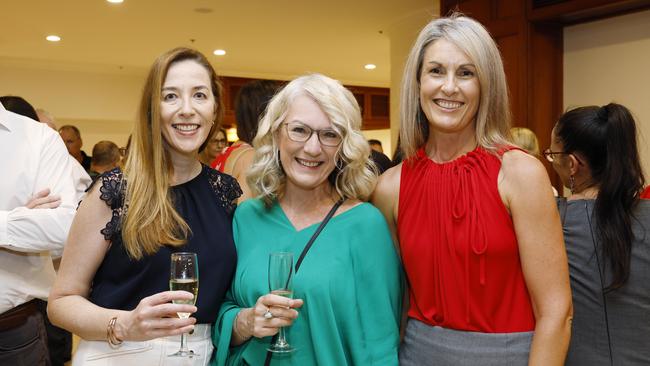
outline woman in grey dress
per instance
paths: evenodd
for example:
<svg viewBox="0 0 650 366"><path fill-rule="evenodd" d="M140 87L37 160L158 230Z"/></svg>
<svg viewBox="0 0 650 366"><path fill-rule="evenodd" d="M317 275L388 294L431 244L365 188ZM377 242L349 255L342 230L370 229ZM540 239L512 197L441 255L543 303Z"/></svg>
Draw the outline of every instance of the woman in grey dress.
<svg viewBox="0 0 650 366"><path fill-rule="evenodd" d="M567 112L561 117L552 131L551 146L543 153L559 175L563 184L572 191L568 199L559 199L559 203L569 264L574 310L573 329L566 365L650 365L650 201L640 200L644 179L639 160L635 122L629 110L622 105L611 103L602 107L592 106L578 108Z"/></svg>

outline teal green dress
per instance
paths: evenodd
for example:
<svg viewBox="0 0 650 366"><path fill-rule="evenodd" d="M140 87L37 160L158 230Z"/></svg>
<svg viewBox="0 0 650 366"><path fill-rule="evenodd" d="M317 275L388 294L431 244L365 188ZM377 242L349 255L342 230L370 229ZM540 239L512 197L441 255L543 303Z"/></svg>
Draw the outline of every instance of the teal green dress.
<svg viewBox="0 0 650 366"><path fill-rule="evenodd" d="M318 365L325 366L364 365L398 365L399 324L401 309L401 267L385 219L375 207L367 203L362 203L332 218L322 231L304 259L294 279L294 297L304 299L304 305L298 310L299 316L287 332L288 341L298 350L288 355L274 356L271 365ZM233 224L233 232L238 255L237 269L232 285L220 310L214 327L213 340L216 350L212 365L263 365L271 338L252 338L240 346L230 347L232 327L235 316L242 308L253 307L259 297L269 292L267 279L268 255L272 252L293 252L296 260L319 224L296 231L277 202L267 209L259 199L246 200L236 209Z"/></svg>

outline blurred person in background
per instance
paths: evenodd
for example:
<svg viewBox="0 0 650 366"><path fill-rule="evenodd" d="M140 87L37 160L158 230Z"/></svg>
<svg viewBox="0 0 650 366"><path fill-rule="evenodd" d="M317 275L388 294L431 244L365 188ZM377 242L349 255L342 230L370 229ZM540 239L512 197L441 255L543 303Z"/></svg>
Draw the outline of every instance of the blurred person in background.
<svg viewBox="0 0 650 366"><path fill-rule="evenodd" d="M211 166L218 170L230 175L237 179L243 191L240 201L244 200L251 197L251 191L247 183L246 177L247 171L251 166L254 153L252 142L257 132L259 121L263 114L268 103L275 93L277 89L277 82L269 80L256 80L245 84L240 90L235 100L235 115L237 123L237 133L239 140L229 147L219 156L213 162Z"/></svg>
<svg viewBox="0 0 650 366"><path fill-rule="evenodd" d="M528 128L522 127L512 127L510 131L512 142L517 146L521 148L531 155L537 158L541 158L540 150L538 140L534 132ZM558 197L558 192L555 187L552 187L554 196Z"/></svg>
<svg viewBox="0 0 650 366"><path fill-rule="evenodd" d="M368 142L371 148L371 149L383 154L384 153L382 144L380 140L374 139L369 139Z"/></svg>
<svg viewBox="0 0 650 366"><path fill-rule="evenodd" d="M102 174L118 167L121 159L121 154L117 145L111 141L104 141L106 140L96 143L93 148L90 169L90 177L94 180Z"/></svg>
<svg viewBox="0 0 650 366"><path fill-rule="evenodd" d="M631 112L621 104L611 103L603 106L589 106L572 109L561 116L552 131L550 148L543 153L571 193L567 198L558 199L568 257L575 315L572 326L572 334L566 365L650 365L650 247L650 202L639 197L644 185L644 180L637 147L637 127Z"/></svg>
<svg viewBox="0 0 650 366"><path fill-rule="evenodd" d="M220 128L209 138L208 142L203 150L199 152L199 158L202 163L209 166L219 155L223 153L225 149L228 145L226 129Z"/></svg>
<svg viewBox="0 0 650 366"><path fill-rule="evenodd" d="M56 122L52 114L45 110L41 108L37 108L36 111L38 117L38 121L44 123L54 130L57 131Z"/></svg>
<svg viewBox="0 0 650 366"><path fill-rule="evenodd" d="M370 158L376 167L379 175L383 174L387 170L393 166L391 160L383 153L383 149L381 149L381 142L372 139L367 141L371 148L371 154ZM373 144L374 141L378 142L379 149L375 148Z"/></svg>
<svg viewBox="0 0 650 366"><path fill-rule="evenodd" d="M69 154L77 160L83 167L86 171L90 170L91 157L86 154L82 149L83 143L79 129L75 126L71 125L65 125L59 128L59 132L68 150Z"/></svg>

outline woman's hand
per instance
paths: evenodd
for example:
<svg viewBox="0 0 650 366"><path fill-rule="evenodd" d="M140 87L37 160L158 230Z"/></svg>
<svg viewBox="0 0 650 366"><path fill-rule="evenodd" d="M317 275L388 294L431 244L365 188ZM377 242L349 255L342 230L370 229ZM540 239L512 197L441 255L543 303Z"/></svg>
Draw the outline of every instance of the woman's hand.
<svg viewBox="0 0 650 366"><path fill-rule="evenodd" d="M193 313L198 310L194 305L178 304L170 303L174 300L191 300L193 296L191 293L184 291L165 291L142 299L135 309L126 313L126 316L118 316L115 328L115 334L117 338L121 340L138 341L148 340L161 337L176 335L189 332L193 329L197 319L191 317L184 319L179 318L177 313L182 312L189 313Z"/></svg>
<svg viewBox="0 0 650 366"><path fill-rule="evenodd" d="M275 335L279 330L279 328L291 326L294 320L298 317L298 313L295 309L300 308L304 302L300 299L292 299L272 294L269 294L259 297L254 307L241 310L240 314L235 325L235 331L242 340L248 339L252 336L259 338ZM266 316L268 310L271 315Z"/></svg>

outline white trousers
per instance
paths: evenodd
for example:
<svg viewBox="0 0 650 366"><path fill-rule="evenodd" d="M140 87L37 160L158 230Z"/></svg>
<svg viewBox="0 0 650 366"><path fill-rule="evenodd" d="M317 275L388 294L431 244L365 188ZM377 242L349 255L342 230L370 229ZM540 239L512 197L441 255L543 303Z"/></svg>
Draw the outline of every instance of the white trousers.
<svg viewBox="0 0 650 366"><path fill-rule="evenodd" d="M105 341L91 341L81 340L73 357L72 366L146 366L150 365L179 366L207 366L213 351L211 336L211 325L205 324L200 324L195 326L193 334L187 334L187 342L188 348L194 351L199 356L187 357L167 357L180 349L180 336L166 337L140 342L125 341L119 347L114 349Z"/></svg>

